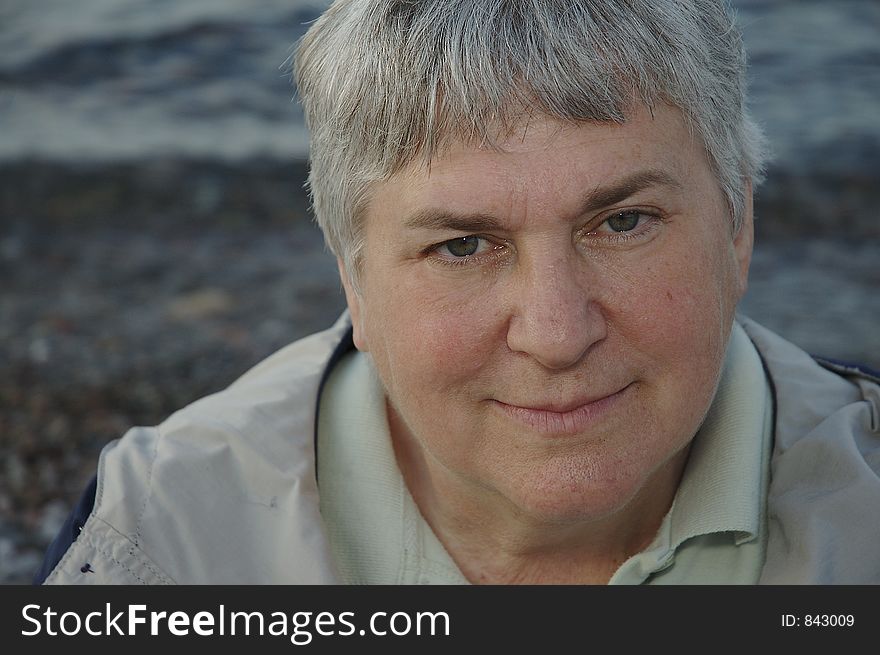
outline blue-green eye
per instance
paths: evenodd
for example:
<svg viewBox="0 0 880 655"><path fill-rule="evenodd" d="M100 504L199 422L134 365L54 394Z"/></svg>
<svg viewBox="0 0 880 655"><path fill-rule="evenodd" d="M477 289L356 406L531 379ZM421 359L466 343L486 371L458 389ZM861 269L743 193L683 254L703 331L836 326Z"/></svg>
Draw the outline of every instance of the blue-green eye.
<svg viewBox="0 0 880 655"><path fill-rule="evenodd" d="M638 227L639 221L643 214L637 211L633 210L618 213L610 217L606 221L608 227L615 232L628 232Z"/></svg>
<svg viewBox="0 0 880 655"><path fill-rule="evenodd" d="M508 250L506 243L492 237L477 235L468 235L447 240L434 245L423 252L436 262L448 265L483 265L495 260Z"/></svg>
<svg viewBox="0 0 880 655"><path fill-rule="evenodd" d="M479 249L481 238L477 236L472 235L450 240L441 245L441 248L445 248L452 256L461 258L475 255Z"/></svg>

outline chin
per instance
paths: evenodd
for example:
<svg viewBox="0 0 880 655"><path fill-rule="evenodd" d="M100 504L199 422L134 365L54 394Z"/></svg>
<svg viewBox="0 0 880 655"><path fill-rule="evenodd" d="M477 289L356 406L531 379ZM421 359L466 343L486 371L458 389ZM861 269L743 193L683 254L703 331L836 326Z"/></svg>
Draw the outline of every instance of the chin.
<svg viewBox="0 0 880 655"><path fill-rule="evenodd" d="M608 518L623 510L637 496L645 481L642 476L621 476L619 471L614 477L598 478L594 467L567 466L561 470L557 466L536 476L534 470L520 479L521 483L505 494L521 513L535 521L557 524L562 523L573 524L598 521Z"/></svg>

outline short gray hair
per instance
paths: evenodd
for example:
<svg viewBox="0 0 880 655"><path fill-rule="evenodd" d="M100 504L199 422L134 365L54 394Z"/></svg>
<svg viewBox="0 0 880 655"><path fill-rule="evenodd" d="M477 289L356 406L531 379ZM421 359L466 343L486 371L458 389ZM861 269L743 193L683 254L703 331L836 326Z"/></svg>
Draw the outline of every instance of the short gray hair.
<svg viewBox="0 0 880 655"><path fill-rule="evenodd" d="M690 128L702 138L737 230L746 208L746 186L760 182L765 154L763 135L751 118L745 102L746 53L731 10L725 0L336 0L305 34L294 54L294 75L310 135L310 189L315 215L327 242L353 277L358 272L363 245L362 219L373 183L386 180L421 157L427 162L446 143L457 141L491 146L526 114L538 112L561 121L623 122L636 99L651 107L661 101L680 108Z"/></svg>

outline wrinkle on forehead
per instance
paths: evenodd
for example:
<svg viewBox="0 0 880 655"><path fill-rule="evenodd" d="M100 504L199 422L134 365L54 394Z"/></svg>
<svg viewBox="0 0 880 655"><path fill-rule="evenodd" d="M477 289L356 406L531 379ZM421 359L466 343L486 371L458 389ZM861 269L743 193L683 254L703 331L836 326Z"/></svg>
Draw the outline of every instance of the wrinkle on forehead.
<svg viewBox="0 0 880 655"><path fill-rule="evenodd" d="M506 142L507 152L477 147L460 142L451 145L427 167L413 165L389 181L378 185L373 199L385 210L392 208L404 225L411 224L415 227L441 227L453 223L481 227L504 217L513 220L530 205L542 210L540 203L550 203L569 218L611 204L652 186L683 187L690 175L684 163L697 147L699 156L704 158L703 150L691 137L678 110L664 106L649 112L646 107L631 114L624 125L591 123L575 125L548 118L531 120L521 134Z"/></svg>

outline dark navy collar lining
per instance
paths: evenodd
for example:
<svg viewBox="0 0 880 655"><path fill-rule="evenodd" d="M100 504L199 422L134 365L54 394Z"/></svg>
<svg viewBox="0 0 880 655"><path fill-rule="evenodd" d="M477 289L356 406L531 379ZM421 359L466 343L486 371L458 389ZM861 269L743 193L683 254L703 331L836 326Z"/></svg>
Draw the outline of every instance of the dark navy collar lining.
<svg viewBox="0 0 880 655"><path fill-rule="evenodd" d="M350 324L345 333L340 341L335 348L328 361L322 374L315 403L315 407L314 434L313 433L314 447L315 478L318 482L318 431L320 407L320 403L324 388L329 378L332 371L342 358L350 352L355 349L353 338L353 328Z"/></svg>
<svg viewBox="0 0 880 655"><path fill-rule="evenodd" d="M833 372L843 376L854 376L864 378L876 383L880 384L880 372L865 365L824 357L812 355L813 359L823 367Z"/></svg>

